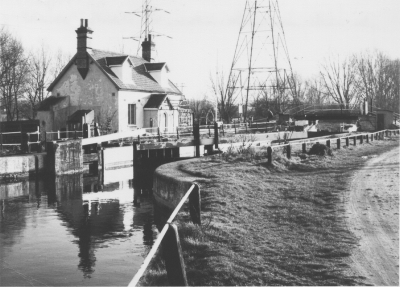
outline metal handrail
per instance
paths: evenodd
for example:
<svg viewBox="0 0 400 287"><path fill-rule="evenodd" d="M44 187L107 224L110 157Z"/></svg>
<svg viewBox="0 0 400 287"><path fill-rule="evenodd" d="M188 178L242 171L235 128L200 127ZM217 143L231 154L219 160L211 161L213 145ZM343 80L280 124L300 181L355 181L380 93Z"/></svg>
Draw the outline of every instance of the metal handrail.
<svg viewBox="0 0 400 287"><path fill-rule="evenodd" d="M130 282L128 286L131 287L136 286L140 279L143 275L154 256L168 230L169 226L173 221L183 205L188 198L191 193L196 186L194 182L182 198L170 216L159 235L158 235L157 239L143 262L141 266L133 278Z"/></svg>

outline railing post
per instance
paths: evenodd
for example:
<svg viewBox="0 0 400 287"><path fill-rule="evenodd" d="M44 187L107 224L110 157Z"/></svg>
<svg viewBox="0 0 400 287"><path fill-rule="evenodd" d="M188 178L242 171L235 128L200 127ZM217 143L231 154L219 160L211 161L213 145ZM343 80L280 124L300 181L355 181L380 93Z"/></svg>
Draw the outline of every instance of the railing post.
<svg viewBox="0 0 400 287"><path fill-rule="evenodd" d="M304 143L306 142L302 143L302 152L305 153L306 153L306 143Z"/></svg>
<svg viewBox="0 0 400 287"><path fill-rule="evenodd" d="M329 138L326 142L326 145L329 149L330 147L330 142Z"/></svg>
<svg viewBox="0 0 400 287"><path fill-rule="evenodd" d="M272 148L273 147L269 146L267 148L267 156L268 164L271 165L272 163Z"/></svg>
<svg viewBox="0 0 400 287"><path fill-rule="evenodd" d="M367 134L366 137L366 142L369 143L369 134Z"/></svg>
<svg viewBox="0 0 400 287"><path fill-rule="evenodd" d="M290 159L291 157L291 145L290 144L286 146L287 158Z"/></svg>
<svg viewBox="0 0 400 287"><path fill-rule="evenodd" d="M217 122L214 122L214 139L215 149L216 149L220 148L218 146L219 139L218 130L218 126Z"/></svg>
<svg viewBox="0 0 400 287"><path fill-rule="evenodd" d="M374 134L372 134L370 135L371 139L370 138L371 142L374 140Z"/></svg>
<svg viewBox="0 0 400 287"><path fill-rule="evenodd" d="M349 137L346 137L346 146L349 147Z"/></svg>
<svg viewBox="0 0 400 287"><path fill-rule="evenodd" d="M355 147L357 144L357 136L354 136L353 139L353 143Z"/></svg>
<svg viewBox="0 0 400 287"><path fill-rule="evenodd" d="M341 140L339 137L337 140L337 149L340 149L341 147Z"/></svg>
<svg viewBox="0 0 400 287"><path fill-rule="evenodd" d="M168 228L168 229L162 242L163 255L167 272L168 281L169 285L174 286L188 286L186 275L185 267L183 258L177 226L171 223Z"/></svg>
<svg viewBox="0 0 400 287"><path fill-rule="evenodd" d="M195 155L196 157L200 157L200 128L198 124L197 124L193 126L193 131L195 147Z"/></svg>
<svg viewBox="0 0 400 287"><path fill-rule="evenodd" d="M363 144L363 135L360 135L360 144Z"/></svg>
<svg viewBox="0 0 400 287"><path fill-rule="evenodd" d="M190 195L189 196L189 207L191 219L194 224L201 225L201 202L200 189L198 185L194 184L195 186Z"/></svg>

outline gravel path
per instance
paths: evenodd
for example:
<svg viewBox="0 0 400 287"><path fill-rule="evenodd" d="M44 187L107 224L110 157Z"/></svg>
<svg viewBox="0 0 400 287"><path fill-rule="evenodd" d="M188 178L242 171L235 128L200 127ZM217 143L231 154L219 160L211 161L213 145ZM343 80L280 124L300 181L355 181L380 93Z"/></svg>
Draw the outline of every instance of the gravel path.
<svg viewBox="0 0 400 287"><path fill-rule="evenodd" d="M394 149L379 156L370 156L365 166L355 174L350 187L351 192L346 203L348 225L351 231L353 231L360 240L360 244L352 256L352 267L360 276L364 276L369 284L399 286L399 146Z"/></svg>

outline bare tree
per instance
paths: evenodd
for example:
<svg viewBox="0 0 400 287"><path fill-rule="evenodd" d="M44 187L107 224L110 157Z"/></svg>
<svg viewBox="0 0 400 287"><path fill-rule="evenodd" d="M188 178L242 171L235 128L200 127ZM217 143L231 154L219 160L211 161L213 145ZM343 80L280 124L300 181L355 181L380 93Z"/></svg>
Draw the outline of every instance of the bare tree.
<svg viewBox="0 0 400 287"><path fill-rule="evenodd" d="M400 71L399 60L392 60L380 52L375 52L374 54L366 53L357 57L357 77L356 86L359 96L371 100L376 107L399 110L399 96L400 92L399 83Z"/></svg>
<svg viewBox="0 0 400 287"><path fill-rule="evenodd" d="M231 73L226 85L223 73L222 73L214 80L211 76L211 80L212 88L214 93L218 104L218 108L220 116L225 122L229 123L234 115L236 109L235 102L238 96L236 92L236 85L239 79L239 76L236 76Z"/></svg>
<svg viewBox="0 0 400 287"><path fill-rule="evenodd" d="M305 97L305 102L306 104L319 105L325 104L327 100L327 94L324 93L323 88L323 84L322 79L319 77L309 80L308 79L305 83L306 94Z"/></svg>
<svg viewBox="0 0 400 287"><path fill-rule="evenodd" d="M357 96L355 88L356 76L356 64L354 58L344 60L341 64L338 58L336 61L332 60L324 64L320 73L323 83L324 91L333 101L337 103L343 108L348 109L351 104L356 104L359 99Z"/></svg>
<svg viewBox="0 0 400 287"><path fill-rule="evenodd" d="M31 54L29 61L29 76L27 82L27 90L25 94L25 99L29 104L29 108L27 112L26 116L30 118L35 118L37 105L47 97L47 93L46 89L50 83L50 73L49 73L51 61L51 57L44 47L42 45L41 49L34 54Z"/></svg>
<svg viewBox="0 0 400 287"><path fill-rule="evenodd" d="M10 121L20 119L19 101L23 96L26 91L26 82L29 69L28 59L24 54L24 50L21 42L14 37L6 30L2 29L0 32L0 89L2 105L6 110L7 120Z"/></svg>
<svg viewBox="0 0 400 287"><path fill-rule="evenodd" d="M196 121L201 124L206 123L204 124L208 124L211 120L212 118L215 122L215 108L213 104L208 100L206 96L204 96L203 99L199 100L195 99L190 99L189 102L189 107L193 112L193 116ZM212 114L211 118L210 114Z"/></svg>

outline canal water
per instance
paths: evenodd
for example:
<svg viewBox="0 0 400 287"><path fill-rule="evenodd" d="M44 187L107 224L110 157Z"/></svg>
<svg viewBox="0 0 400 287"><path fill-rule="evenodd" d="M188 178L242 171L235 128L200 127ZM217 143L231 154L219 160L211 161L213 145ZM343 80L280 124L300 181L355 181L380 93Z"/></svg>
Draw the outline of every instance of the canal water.
<svg viewBox="0 0 400 287"><path fill-rule="evenodd" d="M0 220L0 286L105 286L113 285L126 286L139 268L157 236L158 232L153 219L153 204L150 195L140 195L140 206L134 204L134 192L132 184L132 167L106 171L100 183L98 176L68 175L0 184L1 215Z"/></svg>

